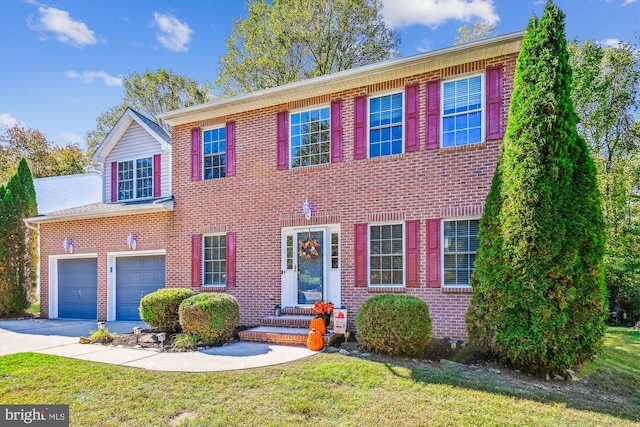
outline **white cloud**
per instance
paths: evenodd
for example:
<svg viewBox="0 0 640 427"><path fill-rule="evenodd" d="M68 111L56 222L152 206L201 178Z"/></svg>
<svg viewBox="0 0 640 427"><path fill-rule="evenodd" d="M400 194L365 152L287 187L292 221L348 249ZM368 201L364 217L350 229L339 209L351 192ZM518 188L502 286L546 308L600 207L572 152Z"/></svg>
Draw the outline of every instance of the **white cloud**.
<svg viewBox="0 0 640 427"><path fill-rule="evenodd" d="M102 79L106 86L122 86L123 83L121 78L114 77L103 71L87 71L80 73L73 70L69 70L66 74L68 78L77 79L81 79L85 83L91 84L97 79Z"/></svg>
<svg viewBox="0 0 640 427"><path fill-rule="evenodd" d="M626 6L630 4L632 4L638 1L636 0L625 0L622 6Z"/></svg>
<svg viewBox="0 0 640 427"><path fill-rule="evenodd" d="M495 24L500 20L492 0L383 0L384 7L382 13L386 23L392 28L404 27L414 25L425 25L435 29L448 20L455 20L467 22L474 20L487 21Z"/></svg>
<svg viewBox="0 0 640 427"><path fill-rule="evenodd" d="M426 39L421 39L419 43L420 44L416 46L416 50L421 53L430 51L431 49L432 43L430 40Z"/></svg>
<svg viewBox="0 0 640 427"><path fill-rule="evenodd" d="M84 141L84 137L75 133L68 131L62 131L58 133L57 141L59 141L58 145L63 146L70 144L77 144L81 145Z"/></svg>
<svg viewBox="0 0 640 427"><path fill-rule="evenodd" d="M9 113L0 113L0 128L8 128L18 124L24 125L24 123L15 118Z"/></svg>
<svg viewBox="0 0 640 427"><path fill-rule="evenodd" d="M604 46L607 46L616 47L622 43L622 41L618 39L614 38L609 38L611 39L607 39L599 41L600 44Z"/></svg>
<svg viewBox="0 0 640 427"><path fill-rule="evenodd" d="M44 7L40 6L38 9L40 14L40 24L35 28L38 30L47 31L55 33L58 41L69 44L76 47L82 47L88 45L96 45L96 39L93 31L88 28L84 22L72 20L67 11L62 10L51 7Z"/></svg>
<svg viewBox="0 0 640 427"><path fill-rule="evenodd" d="M155 25L156 24L160 31L157 35L157 40L167 49L177 52L184 52L188 51L188 47L186 45L191 41L191 35L194 31L185 23L180 22L178 19L172 16L154 12Z"/></svg>

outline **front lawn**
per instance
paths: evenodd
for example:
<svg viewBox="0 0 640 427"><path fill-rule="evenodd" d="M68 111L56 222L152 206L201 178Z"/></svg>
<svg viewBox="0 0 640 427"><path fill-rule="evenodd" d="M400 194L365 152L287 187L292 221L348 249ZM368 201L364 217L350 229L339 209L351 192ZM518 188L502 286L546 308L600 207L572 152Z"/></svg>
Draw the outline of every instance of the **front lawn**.
<svg viewBox="0 0 640 427"><path fill-rule="evenodd" d="M242 371L215 373L177 373L155 372L30 353L0 357L0 403L70 403L71 425L106 426L200 425L204 426L261 425L365 426L374 425L539 425L614 426L635 425L640 419L640 335L621 328L611 328L608 334L604 353L582 373L581 378L570 386L560 382L537 380L501 369L501 373L409 361L404 359L386 360L370 360L331 354L322 354L286 365Z"/></svg>

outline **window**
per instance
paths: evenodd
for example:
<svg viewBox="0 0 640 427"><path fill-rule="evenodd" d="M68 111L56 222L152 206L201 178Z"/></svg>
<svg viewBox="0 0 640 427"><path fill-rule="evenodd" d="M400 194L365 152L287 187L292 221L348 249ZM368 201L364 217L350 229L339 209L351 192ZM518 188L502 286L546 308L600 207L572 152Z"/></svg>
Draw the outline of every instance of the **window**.
<svg viewBox="0 0 640 427"><path fill-rule="evenodd" d="M458 146L482 141L482 105L483 93L482 76L475 76L467 78L443 82L442 113L442 147Z"/></svg>
<svg viewBox="0 0 640 427"><path fill-rule="evenodd" d="M130 200L136 198L144 198L153 197L153 161L152 156L148 158L118 162L117 177L118 200Z"/></svg>
<svg viewBox="0 0 640 427"><path fill-rule="evenodd" d="M293 236L289 235L286 238L286 269L288 270L292 270L293 268Z"/></svg>
<svg viewBox="0 0 640 427"><path fill-rule="evenodd" d="M331 269L335 269L339 268L339 237L338 233L331 233Z"/></svg>
<svg viewBox="0 0 640 427"><path fill-rule="evenodd" d="M399 93L377 97L369 98L369 157L373 158L376 157L402 153L403 149L403 132L402 128L403 114L403 97L402 93Z"/></svg>
<svg viewBox="0 0 640 427"><path fill-rule="evenodd" d="M204 286L226 286L226 235L210 235L208 236L203 236L203 262L204 266L203 283Z"/></svg>
<svg viewBox="0 0 640 427"><path fill-rule="evenodd" d="M479 244L478 232L479 222L476 218L469 220L444 221L443 225L444 231L444 286L470 286L472 273L477 251Z"/></svg>
<svg viewBox="0 0 640 427"><path fill-rule="evenodd" d="M370 251L369 255L370 281L370 285L395 286L404 284L404 271L403 250L404 246L403 237L403 224L392 224L390 225L372 225L369 229Z"/></svg>
<svg viewBox="0 0 640 427"><path fill-rule="evenodd" d="M330 163L330 107L297 113L290 114L290 133L291 167L293 168Z"/></svg>
<svg viewBox="0 0 640 427"><path fill-rule="evenodd" d="M204 169L204 179L208 180L226 177L226 127L207 130L203 132L203 147Z"/></svg>

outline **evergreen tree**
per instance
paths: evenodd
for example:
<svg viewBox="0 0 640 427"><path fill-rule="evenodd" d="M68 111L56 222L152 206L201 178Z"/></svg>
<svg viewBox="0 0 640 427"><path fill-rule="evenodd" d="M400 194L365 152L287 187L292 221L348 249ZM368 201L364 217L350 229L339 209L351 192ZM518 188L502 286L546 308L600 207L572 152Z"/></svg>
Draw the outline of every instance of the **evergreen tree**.
<svg viewBox="0 0 640 427"><path fill-rule="evenodd" d="M0 206L0 317L20 314L28 307L34 291L37 277L37 236L33 230L26 227L22 219L37 214L37 208L35 190L31 173L25 158L20 161L17 172L9 180L6 189L0 189L0 194L4 192Z"/></svg>
<svg viewBox="0 0 640 427"><path fill-rule="evenodd" d="M474 289L467 316L470 339L483 350L530 372L542 374L560 372L584 361L598 351L604 333L605 295L603 268L604 242L604 225L595 168L585 141L578 134L576 126L578 121L571 98L571 74L564 31L564 13L549 0L539 23L534 16L529 23L517 64L508 124L497 167L480 224L480 243L472 281Z"/></svg>

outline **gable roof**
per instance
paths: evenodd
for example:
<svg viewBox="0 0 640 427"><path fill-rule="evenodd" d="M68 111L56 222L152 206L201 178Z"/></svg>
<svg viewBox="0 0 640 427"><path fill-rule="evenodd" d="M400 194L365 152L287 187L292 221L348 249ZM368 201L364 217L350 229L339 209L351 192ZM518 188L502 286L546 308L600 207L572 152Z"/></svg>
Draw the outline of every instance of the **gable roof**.
<svg viewBox="0 0 640 427"><path fill-rule="evenodd" d="M282 104L298 100L305 99L410 76L498 56L519 52L526 31L519 31L437 50L369 65L254 92L206 104L198 105L160 114L159 118L172 126L176 126L208 119Z"/></svg>
<svg viewBox="0 0 640 427"><path fill-rule="evenodd" d="M80 174L39 178L33 180L36 193L37 206L39 215L102 201L102 177L97 173L87 173L85 174Z"/></svg>
<svg viewBox="0 0 640 427"><path fill-rule="evenodd" d="M93 161L97 163L104 163L106 158L114 147L127 131L133 122L137 123L156 140L161 144L162 150L166 151L170 150L171 144L171 136L159 125L143 115L128 107L104 140L97 149L93 157Z"/></svg>

